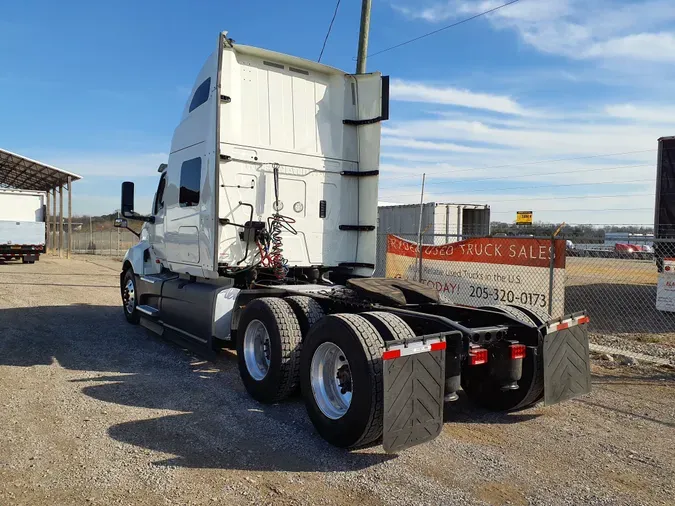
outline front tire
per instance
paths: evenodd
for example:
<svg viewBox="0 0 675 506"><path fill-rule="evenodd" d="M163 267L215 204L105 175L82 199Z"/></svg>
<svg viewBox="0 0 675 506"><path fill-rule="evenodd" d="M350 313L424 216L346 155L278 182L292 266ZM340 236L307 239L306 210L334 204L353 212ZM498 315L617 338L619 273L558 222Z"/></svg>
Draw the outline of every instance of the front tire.
<svg viewBox="0 0 675 506"><path fill-rule="evenodd" d="M132 269L130 267L125 271L121 286L122 298L123 306L125 317L130 324L138 324L140 320L140 314L137 309L138 299L137 300L138 294L136 288L135 276Z"/></svg>
<svg viewBox="0 0 675 506"><path fill-rule="evenodd" d="M335 314L325 317L313 326L303 344L301 363L301 388L308 414L316 429L325 440L338 447L353 447L364 446L381 438L383 427L383 376L382 353L384 341L373 325L362 316L350 314Z"/></svg>
<svg viewBox="0 0 675 506"><path fill-rule="evenodd" d="M249 394L258 401L264 403L273 403L284 399L292 393L298 382L300 360L301 332L297 318L289 304L282 299L270 297L255 300L248 304L240 319L237 335L237 353L240 376Z"/></svg>

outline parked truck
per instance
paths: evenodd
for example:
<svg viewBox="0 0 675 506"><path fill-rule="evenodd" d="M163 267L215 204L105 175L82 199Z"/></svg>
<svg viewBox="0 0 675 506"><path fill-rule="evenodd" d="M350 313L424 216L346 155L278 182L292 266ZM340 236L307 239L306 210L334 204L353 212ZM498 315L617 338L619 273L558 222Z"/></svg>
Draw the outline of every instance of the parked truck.
<svg viewBox="0 0 675 506"><path fill-rule="evenodd" d="M587 316L581 313L554 318L513 306L476 308L440 303L438 292L416 282L372 277L375 268L377 208L381 122L388 119L388 78L376 73L354 75L300 58L234 43L222 32L216 49L201 69L173 137L168 163L159 166L159 181L150 216L134 212L134 183L123 182L119 227L126 227L130 219L144 221L139 243L126 252L119 281L125 318L158 334L217 349L235 348L241 377L248 394L261 403L278 403L300 387L308 415L320 435L334 445L352 448L381 441L388 453L436 438L442 428L444 403L455 401L460 388L476 403L494 410L522 409L543 400L549 405L590 391Z"/></svg>
<svg viewBox="0 0 675 506"><path fill-rule="evenodd" d="M7 189L0 189L0 260L16 260L21 259L23 263L33 263L39 259L40 254L44 251L46 235L45 230L45 196L44 192Z"/></svg>

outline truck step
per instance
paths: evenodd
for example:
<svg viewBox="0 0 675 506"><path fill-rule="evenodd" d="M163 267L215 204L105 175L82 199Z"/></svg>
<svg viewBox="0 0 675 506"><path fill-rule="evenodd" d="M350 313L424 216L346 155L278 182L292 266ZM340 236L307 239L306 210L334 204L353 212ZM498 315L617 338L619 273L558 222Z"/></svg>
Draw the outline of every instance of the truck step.
<svg viewBox="0 0 675 506"><path fill-rule="evenodd" d="M149 316L153 316L154 317L159 316L159 310L156 308L146 305L139 305L138 307L137 305L137 310Z"/></svg>

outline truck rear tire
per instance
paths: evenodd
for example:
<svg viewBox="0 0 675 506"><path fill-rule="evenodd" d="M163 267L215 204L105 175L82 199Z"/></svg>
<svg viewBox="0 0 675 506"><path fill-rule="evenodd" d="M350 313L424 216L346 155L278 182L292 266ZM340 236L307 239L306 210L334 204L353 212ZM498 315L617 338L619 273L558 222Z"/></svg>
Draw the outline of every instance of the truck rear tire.
<svg viewBox="0 0 675 506"><path fill-rule="evenodd" d="M368 312L359 314L368 320L376 329L384 341L388 341L408 339L414 339L416 335L406 322L396 315L390 313L380 312Z"/></svg>
<svg viewBox="0 0 675 506"><path fill-rule="evenodd" d="M284 299L292 308L298 320L300 327L303 340L306 338L312 326L316 324L319 320L325 316L323 309L319 303L310 297L302 296L292 296L284 298Z"/></svg>
<svg viewBox="0 0 675 506"><path fill-rule="evenodd" d="M132 269L130 267L125 271L121 286L121 291L123 306L125 317L130 324L138 324L140 321L140 314L137 308L138 300L134 273Z"/></svg>
<svg viewBox="0 0 675 506"><path fill-rule="evenodd" d="M325 317L312 327L303 345L301 361L301 387L308 415L319 433L328 442L339 447L355 447L367 445L381 438L383 427L383 374L382 353L384 341L373 325L364 316L349 314L335 314Z"/></svg>
<svg viewBox="0 0 675 506"><path fill-rule="evenodd" d="M300 350L302 338L299 323L291 306L281 298L268 297L257 299L249 303L242 314L238 327L236 347L241 378L249 394L258 401L264 403L273 403L285 399L297 386L300 366Z"/></svg>

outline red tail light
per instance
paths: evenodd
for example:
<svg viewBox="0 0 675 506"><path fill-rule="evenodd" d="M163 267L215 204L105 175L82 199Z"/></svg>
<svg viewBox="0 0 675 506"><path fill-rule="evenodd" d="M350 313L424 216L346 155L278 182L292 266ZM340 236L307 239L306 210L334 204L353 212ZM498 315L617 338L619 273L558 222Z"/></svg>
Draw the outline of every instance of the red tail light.
<svg viewBox="0 0 675 506"><path fill-rule="evenodd" d="M469 350L469 362L472 366L485 364L488 360L488 353L487 349L481 348L473 348Z"/></svg>
<svg viewBox="0 0 675 506"><path fill-rule="evenodd" d="M522 344L512 344L510 346L511 358L512 360L521 359L525 358L526 354L526 346Z"/></svg>

